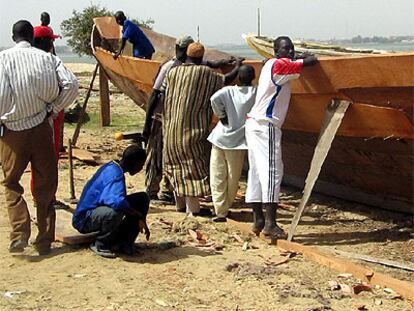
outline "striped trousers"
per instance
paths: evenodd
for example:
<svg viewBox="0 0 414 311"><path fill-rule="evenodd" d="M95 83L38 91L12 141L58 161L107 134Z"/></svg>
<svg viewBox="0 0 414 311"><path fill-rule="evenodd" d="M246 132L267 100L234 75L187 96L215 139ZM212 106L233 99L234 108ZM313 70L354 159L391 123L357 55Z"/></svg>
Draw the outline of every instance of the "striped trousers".
<svg viewBox="0 0 414 311"><path fill-rule="evenodd" d="M279 198L280 187L283 177L283 168L281 142L281 138L282 134L280 128L269 122L258 122L253 119L248 119L246 122L245 132L248 149L249 170L248 175L248 181L246 193L246 203L260 202L265 203L279 203Z"/></svg>

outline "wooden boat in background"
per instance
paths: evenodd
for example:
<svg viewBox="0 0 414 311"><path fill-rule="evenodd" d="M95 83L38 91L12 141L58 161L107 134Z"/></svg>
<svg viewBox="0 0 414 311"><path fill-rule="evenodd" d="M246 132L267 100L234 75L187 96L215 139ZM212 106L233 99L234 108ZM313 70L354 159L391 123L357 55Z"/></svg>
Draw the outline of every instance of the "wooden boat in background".
<svg viewBox="0 0 414 311"><path fill-rule="evenodd" d="M346 114L319 177L315 190L330 195L353 201L404 212L413 213L413 147L414 132L413 123L414 89L414 53L395 53L388 54L329 57L321 57L319 65L304 69L300 79L292 82L292 96L290 108L283 129L283 156L285 168L284 183L302 188L307 174L327 106L333 98L349 100L352 104ZM91 41L95 57L115 85L134 100L139 106L144 107L155 77L161 64L174 55L175 39L149 30L144 30L156 48L155 60L144 60L122 55L118 60L114 60L112 52L119 46L120 28L111 17L96 18ZM211 60L230 56L228 54L214 50L207 50L206 57ZM254 66L257 78L264 62L257 60L244 61Z"/></svg>
<svg viewBox="0 0 414 311"><path fill-rule="evenodd" d="M367 49L362 49L346 47L335 45L326 44L315 42L294 40L295 50L300 53L307 52L317 55L322 56L344 56L355 55L378 54L385 54L389 52L383 50ZM253 34L243 34L242 36L248 45L260 55L265 58L269 58L273 57L273 46L274 38Z"/></svg>

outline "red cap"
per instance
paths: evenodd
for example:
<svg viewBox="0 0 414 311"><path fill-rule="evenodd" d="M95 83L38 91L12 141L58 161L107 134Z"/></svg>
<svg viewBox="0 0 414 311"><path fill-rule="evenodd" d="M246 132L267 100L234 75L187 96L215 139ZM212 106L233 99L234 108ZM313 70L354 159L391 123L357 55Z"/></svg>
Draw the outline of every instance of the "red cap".
<svg viewBox="0 0 414 311"><path fill-rule="evenodd" d="M34 37L37 38L46 37L56 39L61 37L58 35L53 34L53 32L51 28L47 26L37 26L35 27L34 28Z"/></svg>

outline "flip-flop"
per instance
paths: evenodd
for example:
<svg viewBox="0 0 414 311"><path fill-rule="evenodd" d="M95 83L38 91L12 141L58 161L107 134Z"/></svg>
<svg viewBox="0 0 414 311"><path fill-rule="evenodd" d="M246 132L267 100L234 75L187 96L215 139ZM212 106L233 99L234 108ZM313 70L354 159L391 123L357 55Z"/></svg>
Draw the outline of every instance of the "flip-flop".
<svg viewBox="0 0 414 311"><path fill-rule="evenodd" d="M116 254L109 250L105 249L99 249L95 244L91 244L89 247L95 254L105 258L115 258L116 256Z"/></svg>

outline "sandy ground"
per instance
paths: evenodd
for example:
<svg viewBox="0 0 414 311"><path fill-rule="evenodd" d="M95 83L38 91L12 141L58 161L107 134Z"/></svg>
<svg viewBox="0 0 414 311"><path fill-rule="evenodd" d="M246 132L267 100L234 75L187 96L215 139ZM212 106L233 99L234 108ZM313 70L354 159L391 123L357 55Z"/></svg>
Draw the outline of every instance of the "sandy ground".
<svg viewBox="0 0 414 311"><path fill-rule="evenodd" d="M353 278L338 278L339 273L305 259L299 254L282 264L277 264L285 258L276 248L240 232L228 224L215 224L208 218L186 219L171 206L152 205L148 220L152 234L149 243L139 236L136 244L137 254L110 260L101 258L91 253L86 246L73 247L56 242L51 255L39 257L30 246L22 255L13 256L8 253L8 220L4 207L0 212L0 310L274 310L357 310L356 304L361 303L369 310L414 310L411 302L404 300L378 286L354 296L347 291L360 282ZM412 264L414 256L413 221L411 216L388 212L316 194L312 198L310 206L299 227L296 242L318 246L332 252L339 250ZM118 156L128 142L114 142L113 133L118 130L131 130L142 125L143 112L123 95L111 95L113 116L131 117L133 121L104 129L86 125L82 130L78 146L99 155L103 163ZM289 208L279 210L279 223L287 230L300 199L300 190L284 188L281 199ZM98 168L75 160L75 181L78 198L84 185ZM61 159L59 167L59 188L57 196L60 201L69 197L67 159ZM371 264L363 263L375 270L412 283L414 273ZM240 221L251 222L251 213L240 197L232 211L232 217ZM88 84L93 65L70 65L84 85ZM144 174L126 178L129 192L144 190ZM98 113L98 97L94 92L87 110L92 115ZM188 229L201 231L206 245L194 241ZM23 186L28 189L30 174L27 170L22 179ZM328 281L335 281L341 284L342 290L332 289ZM74 126L67 125L65 129L66 138L72 136ZM65 219L70 219L69 211L59 211L60 216L66 213ZM83 101L86 92L83 88L78 101ZM25 195L28 204L33 205L28 191ZM0 193L0 202L4 202L3 189ZM34 224L32 238L37 234ZM210 207L212 203L204 202L205 207Z"/></svg>

